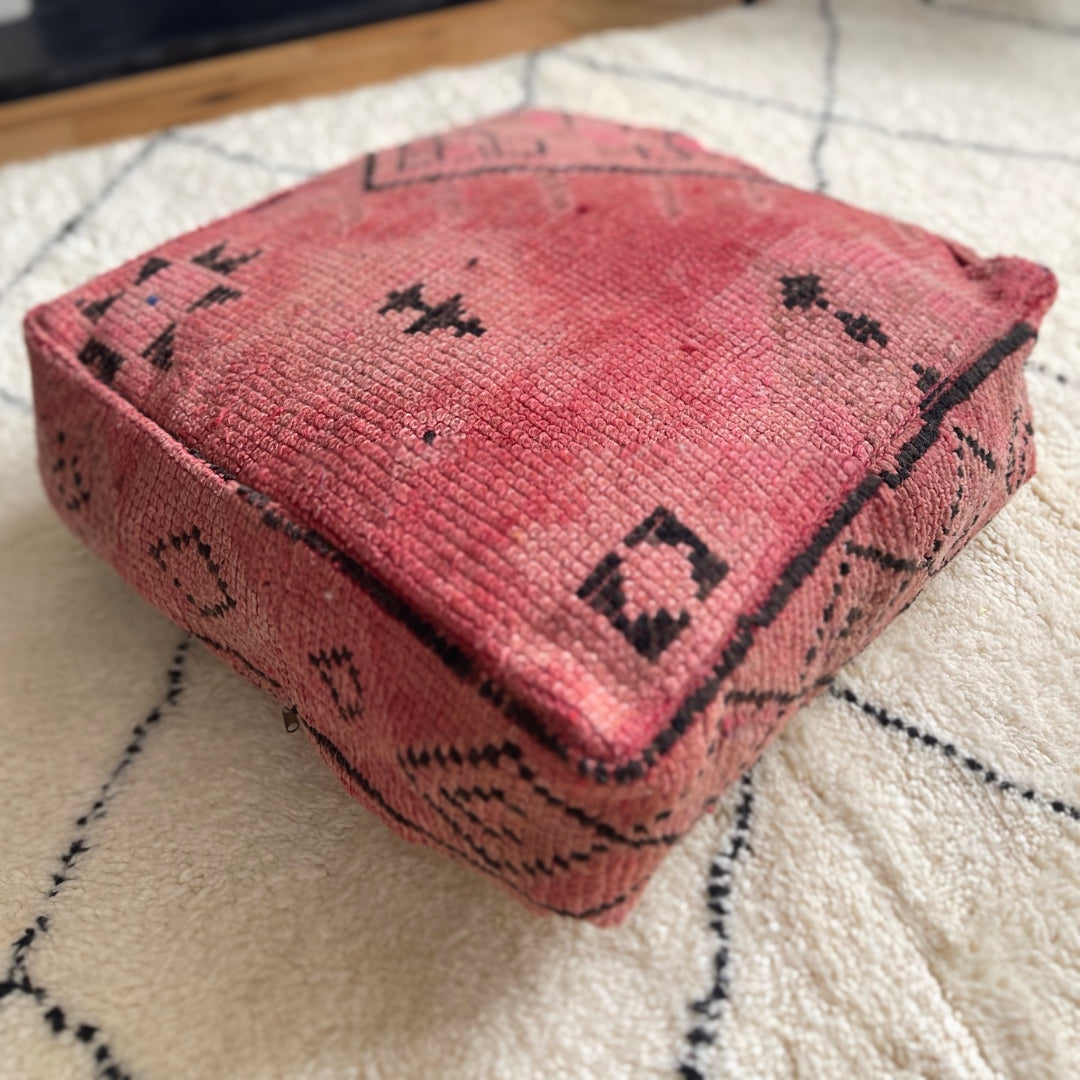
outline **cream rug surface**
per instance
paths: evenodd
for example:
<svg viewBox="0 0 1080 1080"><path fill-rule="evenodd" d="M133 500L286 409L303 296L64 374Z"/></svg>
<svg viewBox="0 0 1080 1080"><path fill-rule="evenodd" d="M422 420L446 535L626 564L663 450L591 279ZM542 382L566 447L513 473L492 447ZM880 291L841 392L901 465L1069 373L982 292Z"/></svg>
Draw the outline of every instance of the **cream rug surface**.
<svg viewBox="0 0 1080 1080"><path fill-rule="evenodd" d="M795 1077L1066 1078L1080 1075L1080 157L1080 14L1073 0L773 0L656 30L603 35L526 57L418 78L0 169L0 927L10 944L0 970L0 1078L313 1078ZM279 708L153 611L71 536L46 504L36 472L29 380L18 326L23 311L172 236L354 155L530 102L679 130L791 181L935 229L987 253L1018 253L1053 267L1062 286L1029 366L1040 474L817 703L805 708L757 766L674 851L627 922L616 930L532 916L478 875L397 838L345 794L300 734L285 734Z"/></svg>

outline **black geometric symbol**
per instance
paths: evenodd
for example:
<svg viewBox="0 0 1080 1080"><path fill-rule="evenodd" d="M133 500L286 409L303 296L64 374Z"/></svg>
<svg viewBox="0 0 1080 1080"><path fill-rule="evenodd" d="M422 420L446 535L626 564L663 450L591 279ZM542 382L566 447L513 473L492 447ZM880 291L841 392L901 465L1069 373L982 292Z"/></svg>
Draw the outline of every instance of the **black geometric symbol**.
<svg viewBox="0 0 1080 1080"><path fill-rule="evenodd" d="M358 673L352 662L354 656L348 648L343 647L327 652L320 650L318 654L309 654L309 660L319 673L320 680L326 685L341 719L347 724L359 721L364 712L363 692Z"/></svg>
<svg viewBox="0 0 1080 1080"><path fill-rule="evenodd" d="M807 311L813 303L824 309L828 304L823 295L821 288L819 275L813 274L798 276L783 276L779 279L784 289L783 303L789 309L800 308Z"/></svg>
<svg viewBox="0 0 1080 1080"><path fill-rule="evenodd" d="M173 321L166 325L140 354L162 372L171 369L177 346L176 338L177 322ZM227 276L262 253L258 250L229 257L224 256L226 242L222 242L190 260L194 263ZM241 298L243 294L238 290L218 283L186 307L187 314ZM171 260L158 256L149 256L143 263L135 279L135 285L139 286L173 264ZM96 321L98 308L102 311L118 297L111 297L83 309L83 313ZM144 297L149 305L156 306L160 298L157 294Z"/></svg>
<svg viewBox="0 0 1080 1080"><path fill-rule="evenodd" d="M80 306L80 310L84 317L96 324L115 302L124 295L124 289L119 292Z"/></svg>
<svg viewBox="0 0 1080 1080"><path fill-rule="evenodd" d="M781 276L779 280L783 290L782 302L790 311L797 308L807 311L813 306L828 310L830 303L823 294L820 276L815 273L795 276ZM888 338L881 330L880 323L864 314L856 316L847 311L836 311L834 316L844 324L845 333L863 345L872 340L883 348L888 344Z"/></svg>
<svg viewBox="0 0 1080 1080"><path fill-rule="evenodd" d="M835 313L835 317L845 324L845 333L863 345L872 339L881 347L885 347L888 343L888 337L881 330L879 322L871 319L863 313L856 317L851 312L841 311Z"/></svg>
<svg viewBox="0 0 1080 1080"><path fill-rule="evenodd" d="M996 472L997 464L991 452L987 450L972 436L964 431L958 426L954 426L954 432L960 441L967 445L973 456L983 463L990 472Z"/></svg>
<svg viewBox="0 0 1080 1080"><path fill-rule="evenodd" d="M143 351L141 355L161 370L168 370L172 365L172 359L174 352L176 322L171 322Z"/></svg>
<svg viewBox="0 0 1080 1080"><path fill-rule="evenodd" d="M92 337L84 345L78 355L78 359L86 366L95 370L100 380L107 385L111 384L116 373L124 362L124 358L99 340Z"/></svg>
<svg viewBox="0 0 1080 1080"><path fill-rule="evenodd" d="M1011 495L1026 476L1027 460L1030 437L1035 434L1031 421L1026 421L1021 429L1018 424L1023 406L1017 406L1012 416L1012 429L1008 446L1008 453L1005 474L1005 484L1007 493Z"/></svg>
<svg viewBox="0 0 1080 1080"><path fill-rule="evenodd" d="M51 471L55 479L58 494L65 500L64 505L69 511L78 512L89 502L90 493L83 481L83 475L79 468L79 455L75 454L68 458L63 450L66 440L66 433L62 431L57 434L57 444L61 448L60 455L54 463Z"/></svg>
<svg viewBox="0 0 1080 1080"><path fill-rule="evenodd" d="M169 260L155 256L150 256L141 267L134 284L137 286L142 284L151 277L172 264Z"/></svg>
<svg viewBox="0 0 1080 1080"><path fill-rule="evenodd" d="M930 390L940 379L940 374L933 366L925 370L921 364L914 364L912 370L920 376L916 384L917 388L924 393Z"/></svg>
<svg viewBox="0 0 1080 1080"><path fill-rule="evenodd" d="M222 257L226 245L224 241L205 252L192 258L191 262L227 276L232 273L238 268L261 254L261 249L251 252L227 258Z"/></svg>
<svg viewBox="0 0 1080 1080"><path fill-rule="evenodd" d="M208 308L215 305L219 305L231 300L240 298L243 294L239 291L222 285L217 285L206 294L194 302L188 307L187 312L190 313L201 308Z"/></svg>
<svg viewBox="0 0 1080 1080"><path fill-rule="evenodd" d="M605 555L578 589L576 595L605 617L641 655L654 662L690 622L690 614L682 608L675 617L663 606L653 614L640 611L632 621L626 611L628 599L624 591L623 557L612 551ZM622 543L631 550L643 542L653 547L660 545L689 549L684 552L690 565L690 577L697 586L696 599L703 602L728 573L729 566L712 554L706 544L690 529L679 521L674 514L663 507L657 507L644 521L628 533Z"/></svg>
<svg viewBox="0 0 1080 1080"><path fill-rule="evenodd" d="M212 588L211 601L197 599L193 594L196 585L187 586L181 583L179 576L173 576L173 585L179 590L189 589L184 594L188 602L204 617L221 617L236 606L236 600L229 594L227 585L220 575L219 565L212 560L210 546L202 541L200 529L193 525L190 531L171 535L167 540L159 538L158 542L150 547L150 554L164 573L170 573L170 567L165 557L170 548L177 554L169 554L169 558L175 565L174 574L196 572L199 577L208 577ZM206 582L200 580L198 588L206 588ZM190 558L193 551L196 559Z"/></svg>
<svg viewBox="0 0 1080 1080"><path fill-rule="evenodd" d="M433 307L424 301L422 295L423 284L418 282L407 289L388 293L385 305L377 311L381 316L391 312L401 312L412 310L421 312L421 316L407 327L404 332L410 334L420 333L429 334L438 329L453 329L458 338L468 333L478 337L486 331L477 317L464 318L465 312L461 304L463 294L457 294Z"/></svg>
<svg viewBox="0 0 1080 1080"><path fill-rule="evenodd" d="M419 748L411 746L396 755L403 774L432 811L459 837L490 871L500 878L550 878L569 872L611 851L613 842L639 848L669 843L675 837L653 836L645 826L633 838L569 802L555 797L542 785L534 781L535 773L522 759L522 749L508 739L500 744ZM535 815L550 814L553 805L565 814L560 831L565 840L569 830L574 830L573 847L565 846L562 840L539 857L528 858L523 850L522 824ZM509 775L525 780L533 795L518 785L513 794L499 783Z"/></svg>

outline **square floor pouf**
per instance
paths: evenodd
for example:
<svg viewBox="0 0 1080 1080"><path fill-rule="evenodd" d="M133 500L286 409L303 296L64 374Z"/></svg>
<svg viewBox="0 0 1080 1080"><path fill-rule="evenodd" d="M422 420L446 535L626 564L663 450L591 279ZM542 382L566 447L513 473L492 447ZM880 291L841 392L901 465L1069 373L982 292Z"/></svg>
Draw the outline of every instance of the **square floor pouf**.
<svg viewBox="0 0 1080 1080"><path fill-rule="evenodd" d="M789 714L886 625L1033 473L1035 451L1021 368L1056 289L1050 271L1018 258L986 258L917 228L792 188L678 135L542 111L523 111L366 157L149 252L27 316L42 477L59 514L142 594L295 713L348 790L406 838L431 845L493 877L532 907L612 924L623 918L664 854L758 756Z"/></svg>

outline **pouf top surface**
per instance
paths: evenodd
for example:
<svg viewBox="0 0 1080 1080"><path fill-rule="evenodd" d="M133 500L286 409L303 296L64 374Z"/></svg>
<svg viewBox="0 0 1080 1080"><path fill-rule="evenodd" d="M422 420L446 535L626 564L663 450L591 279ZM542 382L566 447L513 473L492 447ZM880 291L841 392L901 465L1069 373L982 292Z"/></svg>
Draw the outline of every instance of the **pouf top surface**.
<svg viewBox="0 0 1080 1080"><path fill-rule="evenodd" d="M158 248L37 314L41 332L79 356L140 412L209 462L274 501L378 578L450 663L479 663L538 713L555 737L596 758L622 760L655 741L687 702L715 691L717 675L753 646L753 631L779 611L829 540L829 525L882 484L903 482L904 447L927 432L927 396L963 392L963 369L1000 339L999 307L1020 304L1036 319L1052 295L1044 271L1015 259L983 260L924 231L785 186L680 136L530 110L370 156Z"/></svg>

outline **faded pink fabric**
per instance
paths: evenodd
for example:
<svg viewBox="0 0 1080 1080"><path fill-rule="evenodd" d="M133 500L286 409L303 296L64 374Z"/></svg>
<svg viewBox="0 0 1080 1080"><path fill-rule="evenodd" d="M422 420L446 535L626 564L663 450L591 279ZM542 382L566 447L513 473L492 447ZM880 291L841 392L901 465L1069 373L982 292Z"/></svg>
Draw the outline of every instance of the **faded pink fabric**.
<svg viewBox="0 0 1080 1080"><path fill-rule="evenodd" d="M290 707L349 791L406 838L429 844L494 877L533 907L613 923L623 918L666 851L755 760L789 714L886 625L1034 471L1034 451L1021 367L1056 288L1050 271L1016 258L986 259L919 229L788 187L678 135L546 112L521 112L364 158L172 242L29 314L27 321L44 484L63 519L150 601Z"/></svg>

